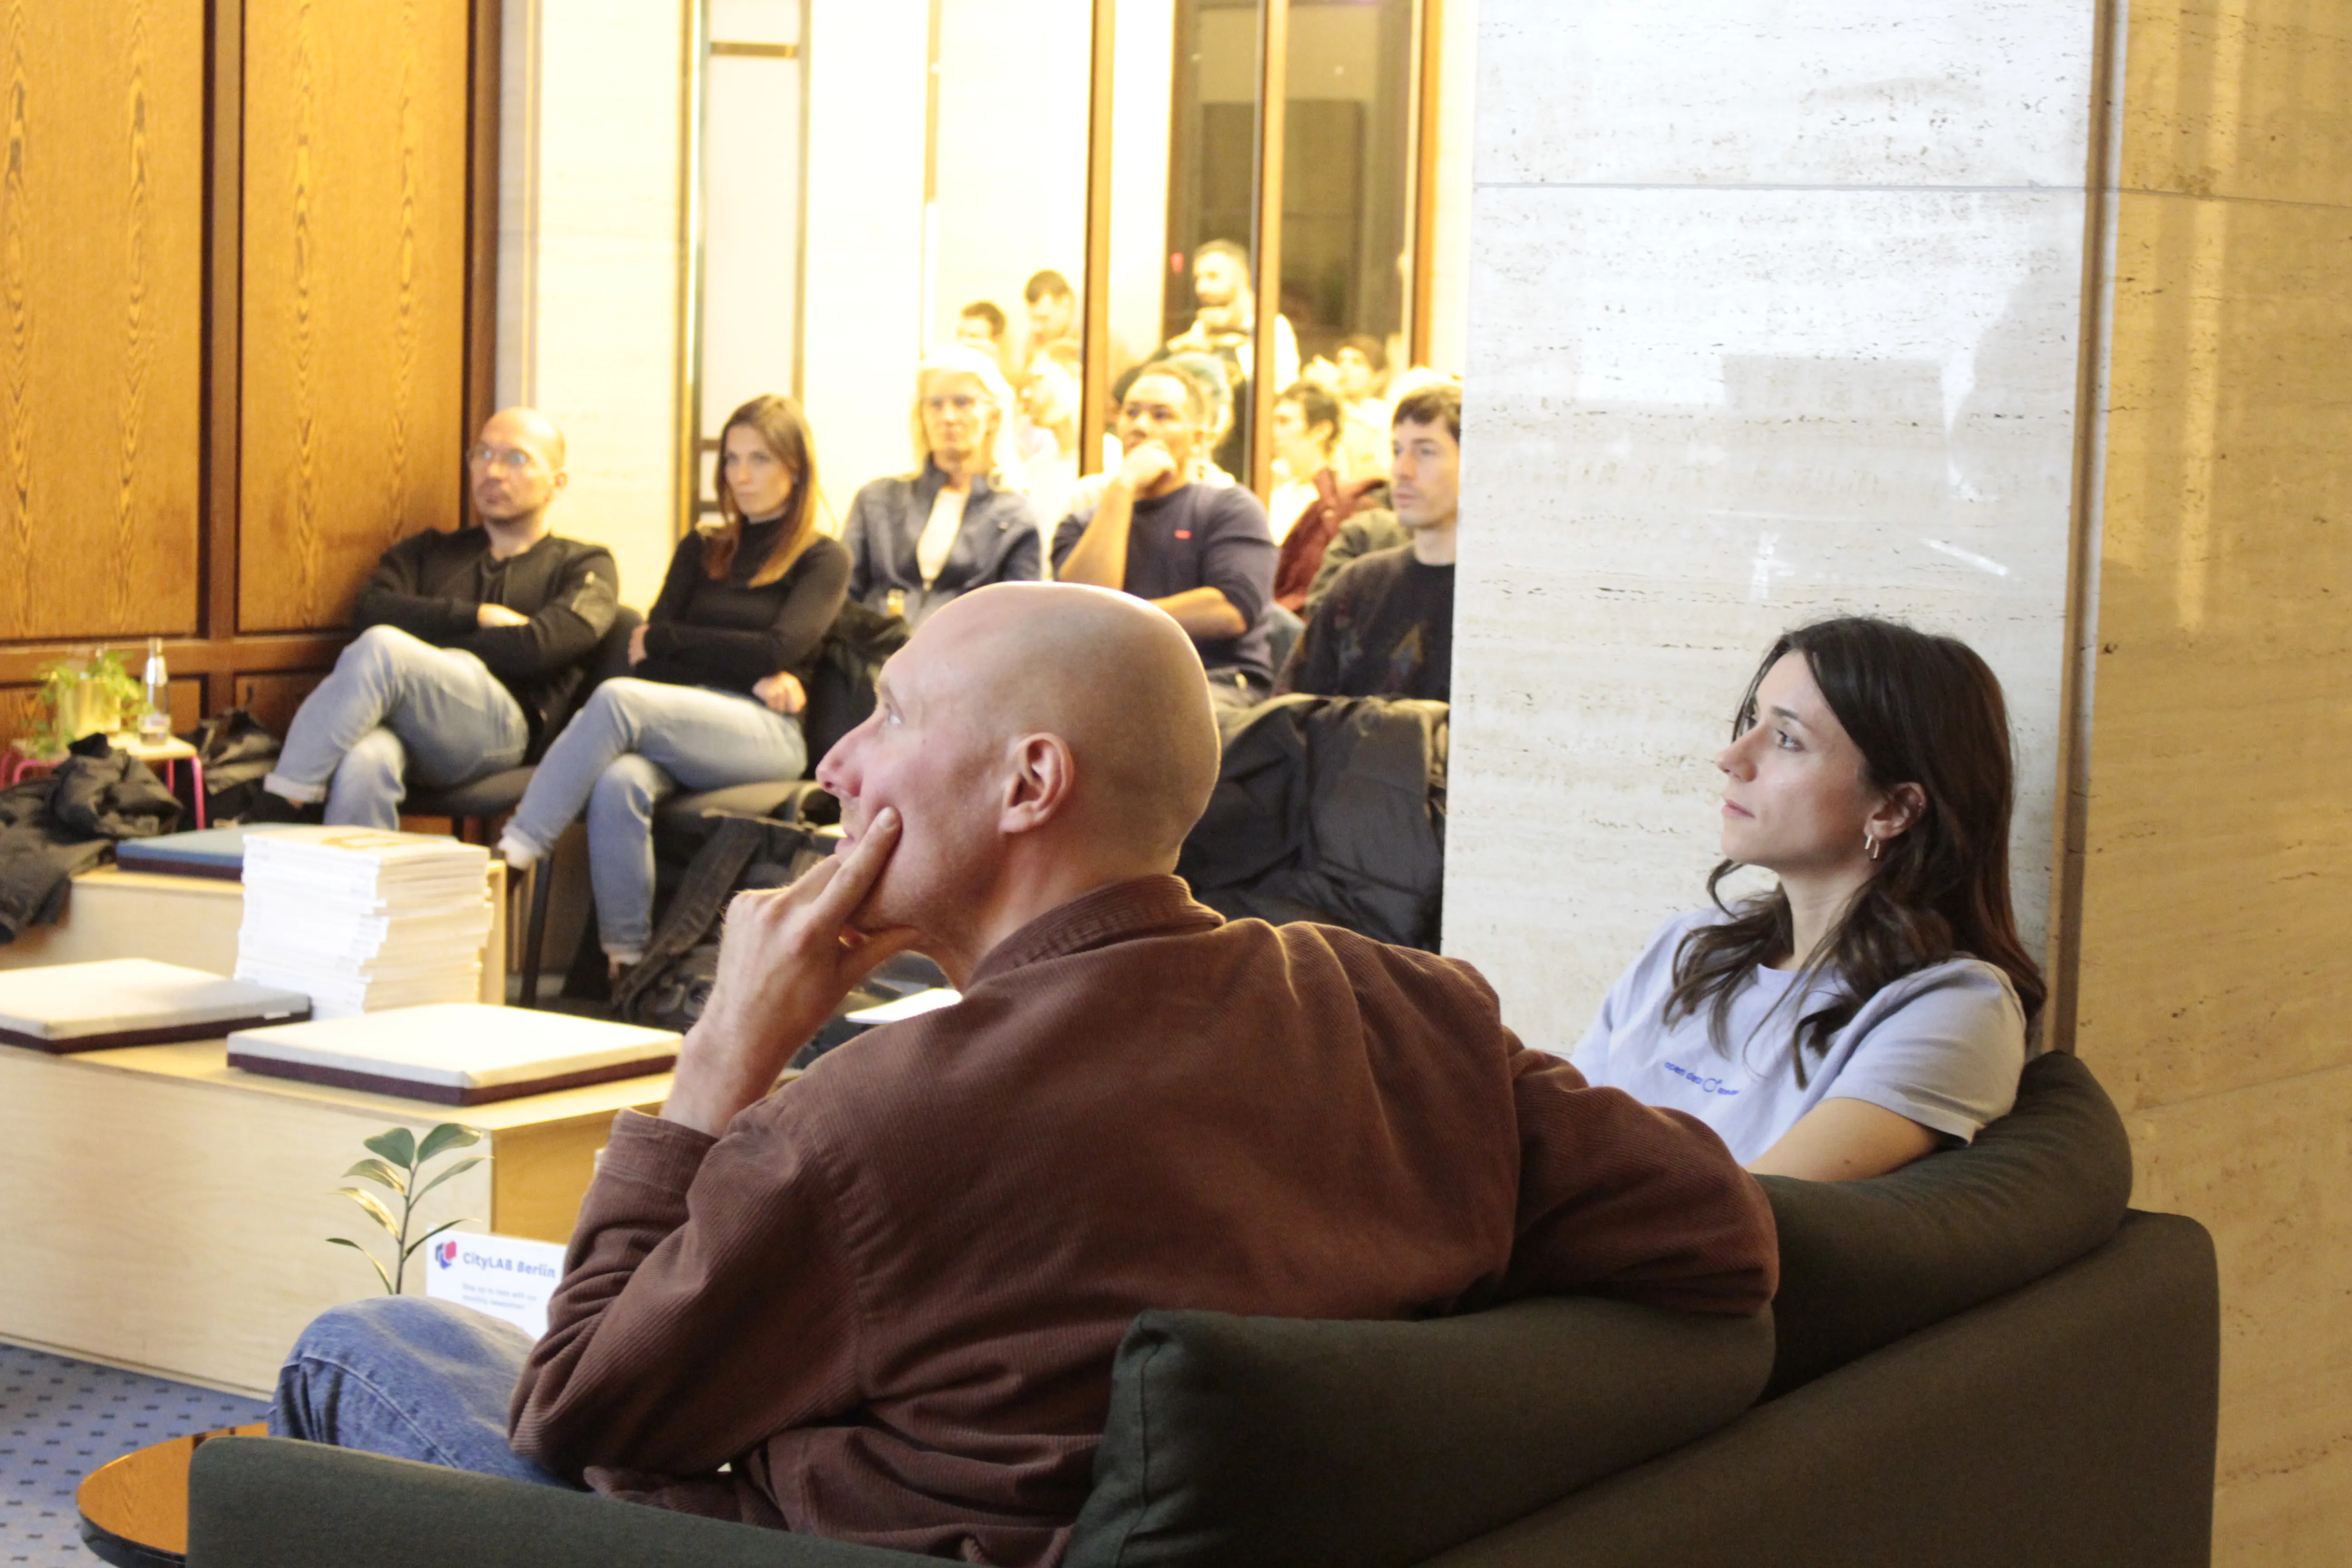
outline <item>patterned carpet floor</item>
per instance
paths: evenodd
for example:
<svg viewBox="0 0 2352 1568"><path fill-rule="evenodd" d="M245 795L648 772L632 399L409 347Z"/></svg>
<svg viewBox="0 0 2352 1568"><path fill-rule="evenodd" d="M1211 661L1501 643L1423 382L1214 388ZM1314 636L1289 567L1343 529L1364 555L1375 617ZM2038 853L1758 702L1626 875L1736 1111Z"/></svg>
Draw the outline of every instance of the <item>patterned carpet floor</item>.
<svg viewBox="0 0 2352 1568"><path fill-rule="evenodd" d="M79 1541L74 1493L83 1476L113 1458L168 1437L266 1418L263 1402L68 1359L55 1354L0 1344L0 1568L89 1568L99 1562Z"/></svg>

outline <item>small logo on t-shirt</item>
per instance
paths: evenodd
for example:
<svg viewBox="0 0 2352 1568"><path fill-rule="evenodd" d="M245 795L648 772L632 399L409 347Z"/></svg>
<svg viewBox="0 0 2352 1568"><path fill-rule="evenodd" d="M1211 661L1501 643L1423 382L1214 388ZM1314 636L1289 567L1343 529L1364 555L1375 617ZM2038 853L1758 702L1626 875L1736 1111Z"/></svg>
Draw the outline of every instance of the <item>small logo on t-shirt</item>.
<svg viewBox="0 0 2352 1568"><path fill-rule="evenodd" d="M1665 1061L1661 1064L1670 1073L1691 1082L1704 1093L1717 1096L1736 1096L1741 1091L1738 1088L1727 1086L1719 1077L1703 1076L1671 1061Z"/></svg>
<svg viewBox="0 0 2352 1568"><path fill-rule="evenodd" d="M1191 531L1187 529L1173 530L1173 538L1180 540L1189 540L1192 536Z"/></svg>

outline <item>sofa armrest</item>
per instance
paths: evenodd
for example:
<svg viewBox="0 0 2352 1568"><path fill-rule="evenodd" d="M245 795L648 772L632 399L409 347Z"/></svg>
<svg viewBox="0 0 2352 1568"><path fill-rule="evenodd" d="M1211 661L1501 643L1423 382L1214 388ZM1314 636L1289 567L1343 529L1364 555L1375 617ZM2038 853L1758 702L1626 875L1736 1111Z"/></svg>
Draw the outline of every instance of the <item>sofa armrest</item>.
<svg viewBox="0 0 2352 1568"><path fill-rule="evenodd" d="M2210 1237L2184 1216L2134 1213L2105 1247L2019 1290L1913 1334L1759 1407L1717 1433L1588 1489L1514 1525L1431 1560L1428 1568L1642 1568L1734 1562L1749 1568L1902 1563L1908 1568L2204 1568L2210 1562L2218 1394L2219 1294Z"/></svg>
<svg viewBox="0 0 2352 1568"><path fill-rule="evenodd" d="M1593 1298L1532 1300L1453 1318L1411 1321L1315 1321L1174 1310L1140 1313L1120 1347L1094 1489L1073 1530L1064 1568L1292 1568L1306 1563L1403 1568L1735 1420L1760 1391L1772 1361L1772 1318L1691 1314Z"/></svg>
<svg viewBox="0 0 2352 1568"><path fill-rule="evenodd" d="M195 1453L190 1474L190 1568L574 1568L592 1563L626 1563L640 1568L914 1568L934 1560L720 1521L340 1448L274 1438L226 1437L205 1443Z"/></svg>

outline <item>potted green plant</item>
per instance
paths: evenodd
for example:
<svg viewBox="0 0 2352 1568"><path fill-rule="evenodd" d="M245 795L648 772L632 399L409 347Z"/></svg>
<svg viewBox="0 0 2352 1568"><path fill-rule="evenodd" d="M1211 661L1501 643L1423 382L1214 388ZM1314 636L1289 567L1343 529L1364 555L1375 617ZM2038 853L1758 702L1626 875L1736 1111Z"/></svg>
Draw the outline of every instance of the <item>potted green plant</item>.
<svg viewBox="0 0 2352 1568"><path fill-rule="evenodd" d="M420 1142L407 1128L394 1128L362 1141L372 1155L346 1170L345 1176L361 1178L384 1189L400 1205L396 1216L385 1200L356 1185L336 1190L362 1208L392 1239L394 1261L390 1268L358 1241L339 1237L325 1239L362 1253L374 1268L386 1294L402 1294L407 1260L436 1235L467 1220L451 1219L409 1239L417 1203L431 1190L482 1163L483 1156L472 1156L446 1165L428 1179L422 1179L425 1165L441 1154L478 1142L480 1132L458 1123L444 1123L432 1128Z"/></svg>
<svg viewBox="0 0 2352 1568"><path fill-rule="evenodd" d="M112 734L121 729L125 712L136 710L144 699L143 689L112 651L94 647L83 655L49 661L40 668L40 698L48 713L48 721L30 737L35 755L47 756L61 752L71 743L93 733Z"/></svg>

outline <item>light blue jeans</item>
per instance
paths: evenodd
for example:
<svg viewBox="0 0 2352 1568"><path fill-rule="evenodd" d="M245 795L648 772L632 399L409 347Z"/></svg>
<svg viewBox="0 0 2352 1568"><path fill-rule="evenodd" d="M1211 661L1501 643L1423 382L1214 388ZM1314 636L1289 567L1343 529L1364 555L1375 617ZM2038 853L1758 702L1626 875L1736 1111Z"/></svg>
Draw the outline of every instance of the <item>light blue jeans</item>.
<svg viewBox="0 0 2352 1568"><path fill-rule="evenodd" d="M497 1319L449 1302L404 1296L381 1297L328 1310L304 1331L280 1370L268 1426L271 1434L543 1485L569 1484L512 1451L507 1441L509 1405L532 1343L522 1331Z"/></svg>
<svg viewBox="0 0 2352 1568"><path fill-rule="evenodd" d="M325 823L395 830L409 780L429 789L445 789L517 766L527 751L530 728L519 702L473 654L435 647L394 627L378 626L363 632L342 651L331 674L305 700L291 724L277 765L264 779L264 788L295 803L326 802Z"/></svg>
<svg viewBox="0 0 2352 1568"><path fill-rule="evenodd" d="M799 722L747 695L619 677L604 682L548 749L503 836L537 859L544 858L562 832L585 807L592 886L601 943L608 956L635 963L649 944L655 875L651 819L661 800L680 790L700 792L755 782L798 780L807 765L806 742Z"/></svg>

